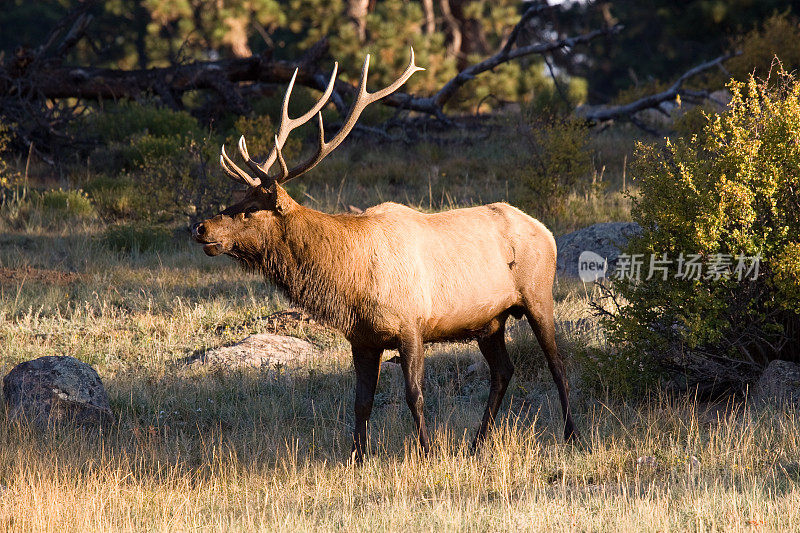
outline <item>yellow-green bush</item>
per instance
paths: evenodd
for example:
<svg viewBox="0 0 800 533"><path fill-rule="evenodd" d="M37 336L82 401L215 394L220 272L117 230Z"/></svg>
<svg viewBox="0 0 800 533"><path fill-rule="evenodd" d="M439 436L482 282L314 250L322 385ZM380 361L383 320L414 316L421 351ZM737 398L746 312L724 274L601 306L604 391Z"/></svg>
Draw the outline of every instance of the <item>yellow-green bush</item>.
<svg viewBox="0 0 800 533"><path fill-rule="evenodd" d="M141 187L131 180L123 178L113 178L105 176L99 176L84 184L83 189L92 200L98 212L102 217L114 219L119 218L134 217L135 214L147 209L147 197L141 194Z"/></svg>
<svg viewBox="0 0 800 533"><path fill-rule="evenodd" d="M245 135L250 153L255 157L262 157L272 148L275 130L269 115L261 113L241 117L228 123L233 128L220 134L201 128L198 120L187 112L138 103L122 103L96 114L90 114L83 122L84 135L101 142L90 158L92 165L117 177L91 180L84 185L103 216L114 218L124 217L155 221L165 221L184 216L201 217L217 211L229 200L232 183L218 167L220 144L226 144L233 156L239 135ZM296 132L286 143L284 154L290 161L300 152L302 132ZM298 91L299 100L305 103L309 97L302 91ZM263 99L257 103L261 106L274 103Z"/></svg>
<svg viewBox="0 0 800 533"><path fill-rule="evenodd" d="M198 121L186 111L177 111L158 106L133 102L123 102L89 114L77 126L81 135L100 144L92 154L90 160L94 165L106 172L134 172L144 164L179 156L190 143L206 136Z"/></svg>
<svg viewBox="0 0 800 533"><path fill-rule="evenodd" d="M118 177L87 182L87 188L103 216L128 217L147 220L169 220L179 216L190 216L215 211L226 198L230 183L216 168L221 139L200 127L199 121L187 112L134 102L117 104L101 112L88 115L81 125L84 135L101 143L90 158L92 165Z"/></svg>
<svg viewBox="0 0 800 533"><path fill-rule="evenodd" d="M61 188L44 191L39 197L43 210L53 215L80 218L93 218L96 214L95 209L90 199L86 193L80 189L74 190L65 190Z"/></svg>
<svg viewBox="0 0 800 533"><path fill-rule="evenodd" d="M10 217L14 219L26 202L27 191L20 182L20 175L11 168L6 159L8 155L8 146L11 140L11 134L8 126L0 121L0 210L2 210L4 215L13 215Z"/></svg>
<svg viewBox="0 0 800 533"><path fill-rule="evenodd" d="M207 215L219 210L223 202L228 201L232 182L219 169L219 141L211 137L197 140L191 140L184 146L167 157L148 157L137 167L125 175L127 180L139 184L141 190L147 192L142 210L137 214L142 218L157 221L166 221L178 216L199 216Z"/></svg>
<svg viewBox="0 0 800 533"><path fill-rule="evenodd" d="M246 138L248 151L252 157L259 159L265 157L270 152L274 145L275 129L269 114L262 114L250 116L242 116L238 118L235 124L235 130ZM291 161L299 153L302 143L297 136L300 132L296 132L294 136L290 136L286 141L282 150L282 154L287 161L291 166ZM305 113L305 109L301 112Z"/></svg>
<svg viewBox="0 0 800 533"><path fill-rule="evenodd" d="M202 132L198 122L192 115L185 111L177 111L154 105L125 101L88 116L86 120L80 124L80 128L85 128L88 134L97 136L105 142L109 143L118 142L128 142L130 138L138 135L147 134L157 137L172 137L177 135L185 138L200 136Z"/></svg>
<svg viewBox="0 0 800 533"><path fill-rule="evenodd" d="M640 145L632 173L641 191L631 212L645 233L629 245L627 254L641 254L645 262L640 280L618 279L612 284L628 304L606 322L613 351L602 371L607 379L634 385L631 379L642 374L652 377L667 362L675 366L675 355L685 353L761 365L776 357L798 357L798 341L791 325L797 323L800 307L800 82L783 70L769 81L730 82L733 98L728 112L710 117L700 132L670 141L665 145ZM661 273L646 281L651 253L660 258L664 254L673 259L699 253L703 275L677 278L674 264L664 280ZM737 275L739 256L761 258L758 272ZM727 258L729 274L718 278L710 268ZM683 367L682 372L690 374L694 369Z"/></svg>
<svg viewBox="0 0 800 533"><path fill-rule="evenodd" d="M9 165L5 159L6 153L10 139L10 134L8 126L0 121L0 190L8 188L12 186L14 181L14 175L9 168Z"/></svg>

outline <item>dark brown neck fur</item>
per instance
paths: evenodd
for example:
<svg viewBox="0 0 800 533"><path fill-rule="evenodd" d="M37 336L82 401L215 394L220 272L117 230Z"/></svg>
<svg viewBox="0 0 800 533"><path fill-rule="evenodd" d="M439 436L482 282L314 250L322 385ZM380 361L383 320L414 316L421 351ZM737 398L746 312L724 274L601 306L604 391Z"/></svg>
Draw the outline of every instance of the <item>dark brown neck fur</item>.
<svg viewBox="0 0 800 533"><path fill-rule="evenodd" d="M358 267L364 250L352 245L359 242L363 246L364 240L355 238L364 226L357 217L346 215L331 215L298 206L279 219L274 231L258 253L247 253L238 258L247 267L260 271L288 295L292 302L299 305L316 318L334 327L349 337L356 319L355 309L364 303L361 295L355 294L354 288L361 285L352 282L360 275Z"/></svg>

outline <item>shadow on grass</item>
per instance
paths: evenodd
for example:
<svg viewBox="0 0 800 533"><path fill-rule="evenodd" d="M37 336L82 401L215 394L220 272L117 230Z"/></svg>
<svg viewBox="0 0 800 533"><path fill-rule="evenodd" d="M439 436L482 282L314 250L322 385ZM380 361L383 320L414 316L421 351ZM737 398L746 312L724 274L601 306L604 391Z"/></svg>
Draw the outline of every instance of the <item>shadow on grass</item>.
<svg viewBox="0 0 800 533"><path fill-rule="evenodd" d="M792 448L784 435L797 424L795 411L773 411L737 405L724 410L656 395L637 403L610 404L598 401L575 415L579 426L592 444L592 450L561 443L559 411L556 398L544 398L539 405L523 393L532 384L512 384L511 397L504 403L495 440L474 456L467 450L483 411L487 388L484 376L465 373L476 359L474 346L429 356L426 377L426 413L434 441L432 455L426 459L418 455L410 416L403 400L403 385L399 370L387 365L381 378L370 428L372 445L366 473L409 468L421 472L466 468L492 480L498 463L526 473L523 482L508 489L521 497L533 486L543 487L546 495L650 496L653 490L690 490L721 486L725 494L744 493L755 485L768 488L773 497L793 492L800 481L800 469L796 460L785 453ZM72 475L127 475L143 483L205 485L256 478L280 485L283 478L313 486L318 476L339 478L351 448L353 375L348 365L335 358L307 369L271 368L244 370L206 368L144 374L131 370L106 379L116 423L105 430L77 430L67 427L38 431L9 422L0 411L0 484L20 469ZM771 453L768 444L776 439L779 449ZM652 461L640 462L638 457L653 455Z"/></svg>
<svg viewBox="0 0 800 533"><path fill-rule="evenodd" d="M175 472L194 476L215 475L228 468L257 473L295 462L320 465L347 462L351 446L353 385L355 380L351 367L335 361L306 368L273 367L260 369L192 368L143 375L132 369L105 379L116 422L103 430L77 430L68 426L41 431L0 420L0 443L7 449L30 449L45 462L76 467L87 464L119 466L139 476L158 477L166 465ZM429 356L426 377L426 413L438 453L452 453L468 448L483 413L488 390L487 376L466 372L475 361L475 354L465 349L461 353ZM370 428L373 456L382 459L401 459L416 446L412 421L404 400L404 388L399 365L385 366L377 392ZM522 430L544 435L554 429L531 408L523 412L509 407L506 400L500 416L500 424L509 423Z"/></svg>

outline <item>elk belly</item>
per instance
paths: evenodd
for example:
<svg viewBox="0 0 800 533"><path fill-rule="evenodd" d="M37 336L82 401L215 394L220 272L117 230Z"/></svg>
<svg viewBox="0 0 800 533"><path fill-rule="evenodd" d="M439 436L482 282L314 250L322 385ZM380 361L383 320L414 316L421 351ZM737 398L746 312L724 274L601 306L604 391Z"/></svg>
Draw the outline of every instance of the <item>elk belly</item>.
<svg viewBox="0 0 800 533"><path fill-rule="evenodd" d="M438 304L436 312L427 322L426 339L433 340L460 339L481 337L489 334L496 330L499 325L498 318L504 314L517 303L515 295L504 291L499 292L489 291L476 297L454 301L446 299Z"/></svg>

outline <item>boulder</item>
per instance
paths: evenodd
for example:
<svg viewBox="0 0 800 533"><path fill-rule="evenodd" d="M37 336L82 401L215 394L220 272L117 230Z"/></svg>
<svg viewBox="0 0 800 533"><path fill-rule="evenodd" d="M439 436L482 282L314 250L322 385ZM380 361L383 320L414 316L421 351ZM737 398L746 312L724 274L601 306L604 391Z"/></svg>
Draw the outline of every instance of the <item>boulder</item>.
<svg viewBox="0 0 800 533"><path fill-rule="evenodd" d="M106 391L98 374L90 365L69 356L45 356L34 360L23 362L12 369L3 380L3 394L11 418L21 417L37 425L45 425L49 423L72 422L87 425L114 421Z"/></svg>
<svg viewBox="0 0 800 533"><path fill-rule="evenodd" d="M302 339L290 336L266 333L252 335L235 344L206 351L191 358L187 361L190 365L203 364L236 368L247 367L266 367L299 365L320 354L320 350L311 343Z"/></svg>
<svg viewBox="0 0 800 533"><path fill-rule="evenodd" d="M597 262L606 263L605 273L607 277L614 271L618 257L630 238L641 233L641 227L636 222L610 222L608 223L599 223L556 238L557 250L557 273L558 277L580 278L586 281L593 281L579 274L579 263L586 258L593 259ZM580 258L583 253L585 258Z"/></svg>
<svg viewBox="0 0 800 533"><path fill-rule="evenodd" d="M465 371L465 377L484 377L489 375L489 369L487 363L482 360L474 363L468 366Z"/></svg>
<svg viewBox="0 0 800 533"><path fill-rule="evenodd" d="M400 363L400 359L399 355L390 358L381 362L381 372L390 372L399 371L401 368Z"/></svg>
<svg viewBox="0 0 800 533"><path fill-rule="evenodd" d="M306 339L316 344L331 344L335 342L338 332L318 322L309 314L300 308L290 307L291 308L276 312L265 317L265 320L268 332L278 335L286 335Z"/></svg>
<svg viewBox="0 0 800 533"><path fill-rule="evenodd" d="M753 399L757 401L780 404L786 402L790 402L800 406L800 364L781 360L773 360L766 368L754 386Z"/></svg>

